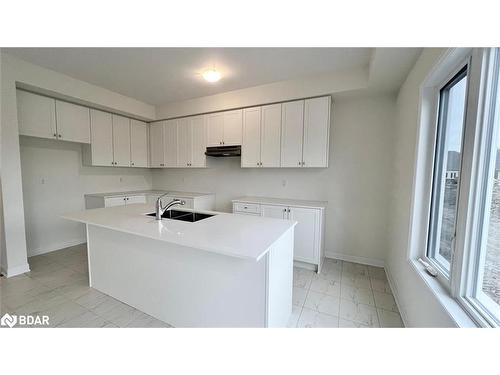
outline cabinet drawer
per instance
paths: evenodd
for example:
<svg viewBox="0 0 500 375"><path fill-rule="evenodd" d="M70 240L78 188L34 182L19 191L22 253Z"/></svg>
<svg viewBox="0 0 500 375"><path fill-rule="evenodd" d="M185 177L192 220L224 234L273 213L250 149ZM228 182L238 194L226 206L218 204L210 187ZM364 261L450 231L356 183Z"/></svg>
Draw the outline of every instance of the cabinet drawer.
<svg viewBox="0 0 500 375"><path fill-rule="evenodd" d="M241 203L237 202L233 204L233 211L236 212L249 213L256 214L260 214L261 210L260 204L250 203Z"/></svg>

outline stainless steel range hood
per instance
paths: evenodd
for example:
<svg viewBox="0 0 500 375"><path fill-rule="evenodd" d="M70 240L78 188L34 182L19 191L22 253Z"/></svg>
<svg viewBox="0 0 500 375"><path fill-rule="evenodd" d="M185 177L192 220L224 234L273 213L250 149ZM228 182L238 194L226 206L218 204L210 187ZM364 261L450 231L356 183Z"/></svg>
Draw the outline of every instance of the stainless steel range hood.
<svg viewBox="0 0 500 375"><path fill-rule="evenodd" d="M241 145L236 145L238 146L225 146L207 147L206 150L205 154L206 156L215 157L237 157L241 156Z"/></svg>

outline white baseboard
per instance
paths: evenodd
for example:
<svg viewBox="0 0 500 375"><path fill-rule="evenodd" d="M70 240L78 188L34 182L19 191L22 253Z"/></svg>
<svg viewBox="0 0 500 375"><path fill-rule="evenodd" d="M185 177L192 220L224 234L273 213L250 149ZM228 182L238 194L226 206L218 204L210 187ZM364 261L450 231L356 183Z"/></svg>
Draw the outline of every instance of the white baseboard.
<svg viewBox="0 0 500 375"><path fill-rule="evenodd" d="M46 247L42 247L34 249L28 249L28 255L29 257L43 254L63 249L67 247L76 246L87 242L85 238L80 238L82 239L76 239L59 243L50 245L51 246Z"/></svg>
<svg viewBox="0 0 500 375"><path fill-rule="evenodd" d="M30 264L26 263L18 266L5 268L4 266L1 266L1 273L6 277L8 278L22 274L30 271L29 265Z"/></svg>
<svg viewBox="0 0 500 375"><path fill-rule="evenodd" d="M401 318L403 322L404 327L409 327L408 321L405 309L402 309L401 299L399 297L399 293L396 282L395 281L390 272L389 267L385 266L387 267L384 267L390 287L392 291L396 304L400 313Z"/></svg>
<svg viewBox="0 0 500 375"><path fill-rule="evenodd" d="M330 258L342 260L350 262L358 263L366 265L374 266L379 267L384 267L386 263L382 260L364 257L353 256L344 254L327 251L325 251L325 256L326 258Z"/></svg>

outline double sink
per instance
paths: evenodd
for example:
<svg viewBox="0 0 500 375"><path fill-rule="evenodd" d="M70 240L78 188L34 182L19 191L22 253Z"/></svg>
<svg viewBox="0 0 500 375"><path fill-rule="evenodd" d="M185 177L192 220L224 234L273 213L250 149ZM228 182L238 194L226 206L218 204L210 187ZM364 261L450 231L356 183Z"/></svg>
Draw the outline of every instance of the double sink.
<svg viewBox="0 0 500 375"><path fill-rule="evenodd" d="M196 212L183 211L177 210L167 210L162 214L162 218L177 220L189 222L195 222L214 216L214 215ZM156 213L151 213L146 216L156 216Z"/></svg>

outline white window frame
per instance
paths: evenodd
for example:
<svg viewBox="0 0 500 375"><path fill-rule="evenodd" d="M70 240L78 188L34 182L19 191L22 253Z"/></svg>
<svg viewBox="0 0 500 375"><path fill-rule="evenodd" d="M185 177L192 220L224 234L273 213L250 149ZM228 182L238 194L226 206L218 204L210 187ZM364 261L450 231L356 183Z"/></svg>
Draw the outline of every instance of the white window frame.
<svg viewBox="0 0 500 375"><path fill-rule="evenodd" d="M436 203L434 195L438 189L440 192L440 197L444 196L445 185L441 182L436 174L442 175L443 171L437 171L437 158L440 158L441 168L446 168L446 161L447 155L440 155L443 151L442 144L438 146L438 132L444 130L441 123L442 117L447 109L441 106L441 92L465 67L466 83L466 100L468 95L469 75L472 56L468 55L433 89L437 92L433 93L437 99L436 110L435 109L433 124L435 124L434 137L434 142L432 177L430 209L429 216L429 231L426 250L422 257L439 271L440 279L447 284L449 283L453 262L455 239L455 235L452 241L451 248L451 254L452 258L449 263L440 253L437 245L440 241L443 208L441 200ZM465 139L465 125L467 112L465 107L462 129L462 136L461 155L463 155L463 150ZM455 219L455 229L458 221L458 205L462 178L460 178L457 188L457 216ZM431 249L433 247L434 256L430 257L428 253ZM433 204L440 203L435 212L433 209ZM460 160L460 165L459 170L462 170L462 160ZM443 266L448 264L448 269ZM437 219L437 224L433 221ZM432 230L433 225L436 228ZM434 213L436 217L433 218Z"/></svg>
<svg viewBox="0 0 500 375"><path fill-rule="evenodd" d="M485 222L485 209L491 205L486 200L491 198L490 179L484 179L485 175L492 177L491 165L492 159L497 156L491 153L491 144L497 137L498 128L494 127L494 115L499 116L498 112L494 114L493 107L500 102L500 97L493 97L494 92L500 96L497 90L497 83L492 77L500 68L500 49L496 49L483 49L481 55L481 65L477 66L479 79L476 83L475 96L470 107L474 106L474 112L470 120L475 126L471 126L475 136L468 146L471 155L470 164L467 169L468 175L463 178L468 178L471 182L468 193L463 199L463 205L467 210L467 218L461 223L460 230L461 235L460 242L460 262L457 266L456 281L454 287L454 295L465 310L482 326L500 326L500 306L496 305L480 290L476 290L479 273L483 271L485 252L479 253L484 240L483 236L488 234L488 217ZM473 297L478 291L479 297ZM493 315L488 311L495 311Z"/></svg>
<svg viewBox="0 0 500 375"><path fill-rule="evenodd" d="M492 49L453 48L446 51L420 87L419 118L411 210L407 259L457 324L464 326L496 326L494 322L484 312L475 300L469 299L471 285L470 270L473 260L473 255L466 252L477 239L477 230L473 224L477 225L478 210L481 205L476 199L479 192L477 188L478 175L485 150L479 146L487 135L484 131L485 117L488 101L486 94L490 91L491 73L488 68L491 57ZM459 186L458 207L456 222L456 235L449 275L438 268L438 275L436 280L427 275L417 259L421 258L434 265L433 260L427 257L435 154L440 90L468 62L467 83L467 105L465 115L465 132L463 136L462 157Z"/></svg>

